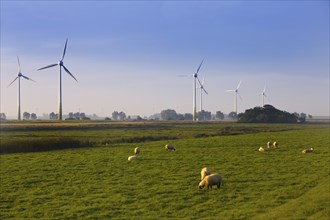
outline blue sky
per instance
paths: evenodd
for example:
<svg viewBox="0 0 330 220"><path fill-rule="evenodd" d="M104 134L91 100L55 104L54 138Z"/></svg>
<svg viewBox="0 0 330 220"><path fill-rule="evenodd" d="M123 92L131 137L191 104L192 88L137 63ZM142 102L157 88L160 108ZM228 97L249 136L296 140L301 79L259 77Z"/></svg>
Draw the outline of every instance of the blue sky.
<svg viewBox="0 0 330 220"><path fill-rule="evenodd" d="M192 113L192 103L193 77L177 77L183 74L192 75L196 70L201 60L205 58L199 77L205 77L205 87L209 94L203 96L203 108L214 113L219 110L228 113L234 110L234 94L223 92L228 89L234 89L241 79L240 94L244 100L238 102L238 112L261 105L261 97L256 95L261 92L266 83L267 88L266 93L275 107L291 112L303 112L314 115L329 116L329 1L129 1L1 1L1 111L8 116L15 116L17 111L17 82L8 88L8 84L17 76L17 54L21 59L22 73L38 82L21 81L22 98L22 112L35 112L39 115L57 110L58 67L37 71L37 69L52 63L57 63L61 56L66 38L69 39L64 63L77 79L78 83L65 73L63 79L63 113L82 111L89 114L94 113L101 116L111 116L112 111L123 111L128 115L150 115L169 108L181 113ZM199 110L199 97L196 106Z"/></svg>

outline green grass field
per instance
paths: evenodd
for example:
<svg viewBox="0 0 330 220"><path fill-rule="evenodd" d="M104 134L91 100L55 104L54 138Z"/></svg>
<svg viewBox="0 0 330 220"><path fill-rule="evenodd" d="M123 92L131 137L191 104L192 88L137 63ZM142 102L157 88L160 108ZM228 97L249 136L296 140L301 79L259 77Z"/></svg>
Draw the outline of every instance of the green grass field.
<svg viewBox="0 0 330 220"><path fill-rule="evenodd" d="M235 219L330 219L330 173L329 162L330 130L328 124L322 125L239 124L233 123L97 123L51 123L37 122L33 123L1 123L1 147L0 164L1 178L0 219L7 219ZM223 178L222 189L198 190L201 169L206 166L214 173L220 173ZM279 141L279 148L267 150L263 153L257 151L260 146L265 146L268 140ZM137 145L142 149L137 161L126 161ZM166 152L163 146L171 142L178 150L173 152ZM314 154L301 154L302 149L314 147ZM69 145L78 142L76 148L71 150ZM34 151L42 152L25 152L24 148Z"/></svg>

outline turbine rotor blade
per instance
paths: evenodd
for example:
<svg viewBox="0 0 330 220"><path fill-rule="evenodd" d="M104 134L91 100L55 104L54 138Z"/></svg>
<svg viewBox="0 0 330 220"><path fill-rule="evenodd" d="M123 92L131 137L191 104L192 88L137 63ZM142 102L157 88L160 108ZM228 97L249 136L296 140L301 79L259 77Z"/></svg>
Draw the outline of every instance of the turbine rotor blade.
<svg viewBox="0 0 330 220"><path fill-rule="evenodd" d="M198 77L196 77L201 87L203 87L202 83L201 82Z"/></svg>
<svg viewBox="0 0 330 220"><path fill-rule="evenodd" d="M203 63L204 59L204 57L198 68L196 73L198 73Z"/></svg>
<svg viewBox="0 0 330 220"><path fill-rule="evenodd" d="M19 74L21 71L21 67L18 55L17 57L18 64L18 68Z"/></svg>
<svg viewBox="0 0 330 220"><path fill-rule="evenodd" d="M203 88L202 88L207 95L208 95L208 92Z"/></svg>
<svg viewBox="0 0 330 220"><path fill-rule="evenodd" d="M63 65L64 70L74 79L78 82L77 80L67 68Z"/></svg>
<svg viewBox="0 0 330 220"><path fill-rule="evenodd" d="M49 65L45 67L39 69L37 70L41 70L49 68L55 66L59 65L57 64L53 64Z"/></svg>
<svg viewBox="0 0 330 220"><path fill-rule="evenodd" d="M23 75L21 76L26 79L31 81L35 82L37 81L35 81L30 78Z"/></svg>
<svg viewBox="0 0 330 220"><path fill-rule="evenodd" d="M236 89L239 89L240 86L242 81L239 81L239 83Z"/></svg>
<svg viewBox="0 0 330 220"><path fill-rule="evenodd" d="M225 90L225 92L235 92L237 90Z"/></svg>
<svg viewBox="0 0 330 220"><path fill-rule="evenodd" d="M19 77L17 76L7 87L7 88L16 81Z"/></svg>
<svg viewBox="0 0 330 220"><path fill-rule="evenodd" d="M241 101L243 101L241 96L239 92L237 92L238 95Z"/></svg>
<svg viewBox="0 0 330 220"><path fill-rule="evenodd" d="M192 75L188 75L180 74L182 75L178 75L178 77L190 77Z"/></svg>
<svg viewBox="0 0 330 220"><path fill-rule="evenodd" d="M67 43L68 39L66 39L65 47L64 48L61 60L63 60L66 52Z"/></svg>

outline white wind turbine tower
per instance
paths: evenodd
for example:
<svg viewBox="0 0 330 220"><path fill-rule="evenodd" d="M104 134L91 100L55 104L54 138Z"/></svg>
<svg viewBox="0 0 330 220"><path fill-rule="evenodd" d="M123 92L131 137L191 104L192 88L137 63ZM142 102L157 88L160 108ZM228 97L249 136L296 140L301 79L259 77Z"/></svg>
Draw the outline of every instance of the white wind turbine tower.
<svg viewBox="0 0 330 220"><path fill-rule="evenodd" d="M22 77L28 80L35 82L35 81L31 79L26 76L25 76L21 73L21 69L20 62L18 57L17 55L18 67L18 72L17 77L6 87L8 87L12 84L18 79L18 120L21 120L21 106L20 99L21 101L20 90L20 78Z"/></svg>
<svg viewBox="0 0 330 220"><path fill-rule="evenodd" d="M265 99L265 96L270 103L270 100L267 96L265 92L266 92L266 86L265 84L263 91L259 94L257 94L262 96L262 108L264 105L264 97Z"/></svg>
<svg viewBox="0 0 330 220"><path fill-rule="evenodd" d="M234 99L235 97L234 103L234 107L236 115L237 115L237 95L239 96L242 101L242 98L239 93L238 90L240 86L242 81L239 81L238 85L237 85L236 89L230 90L226 90L226 92L235 92L235 94Z"/></svg>
<svg viewBox="0 0 330 220"><path fill-rule="evenodd" d="M203 101L202 103L202 97L204 91L206 95L207 94L209 93L205 90L204 85L204 77L202 82L200 82L198 78L197 78L199 82L200 86L199 89L201 90L200 93L200 112L203 110L202 105Z"/></svg>
<svg viewBox="0 0 330 220"><path fill-rule="evenodd" d="M195 122L196 118L196 79L200 82L198 78L198 74L201 67L203 63L204 59L203 59L198 68L195 74L193 74L194 80L193 95L193 119Z"/></svg>
<svg viewBox="0 0 330 220"><path fill-rule="evenodd" d="M46 69L55 66L59 65L59 87L58 92L59 92L58 96L59 101L58 108L58 120L62 120L62 66L66 72L75 80L78 82L77 80L72 74L64 65L63 61L66 51L67 43L68 39L66 39L66 41L62 56L60 60L57 64L52 64L42 68L38 69L39 70Z"/></svg>

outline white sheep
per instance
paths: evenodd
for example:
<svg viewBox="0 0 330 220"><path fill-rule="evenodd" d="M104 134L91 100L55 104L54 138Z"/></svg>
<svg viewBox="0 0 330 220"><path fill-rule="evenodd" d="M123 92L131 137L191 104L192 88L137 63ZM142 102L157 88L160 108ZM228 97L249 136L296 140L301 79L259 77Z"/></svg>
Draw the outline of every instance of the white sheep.
<svg viewBox="0 0 330 220"><path fill-rule="evenodd" d="M270 141L267 142L267 147L270 148L272 144L272 142Z"/></svg>
<svg viewBox="0 0 330 220"><path fill-rule="evenodd" d="M137 146L134 150L134 153L137 154L135 155L140 154L140 148L138 147Z"/></svg>
<svg viewBox="0 0 330 220"><path fill-rule="evenodd" d="M135 155L131 156L129 156L128 158L128 162L129 161L137 160L137 156Z"/></svg>
<svg viewBox="0 0 330 220"><path fill-rule="evenodd" d="M170 144L166 144L165 147L166 150L169 151L174 150L175 151L176 150L174 146Z"/></svg>
<svg viewBox="0 0 330 220"><path fill-rule="evenodd" d="M309 148L311 149L305 149L301 152L304 153L313 153L313 148Z"/></svg>
<svg viewBox="0 0 330 220"><path fill-rule="evenodd" d="M260 145L259 152L264 152L264 148L261 146Z"/></svg>
<svg viewBox="0 0 330 220"><path fill-rule="evenodd" d="M274 143L273 141L273 147L276 148L278 147L278 144L276 140Z"/></svg>
<svg viewBox="0 0 330 220"><path fill-rule="evenodd" d="M199 189L201 189L205 187L206 185L208 189L211 188L212 190L212 185L217 185L218 190L219 189L222 182L222 178L221 175L217 174L213 174L206 176L199 184Z"/></svg>
<svg viewBox="0 0 330 220"><path fill-rule="evenodd" d="M202 180L207 176L211 174L211 172L207 169L209 168L205 167L201 170L201 180Z"/></svg>

